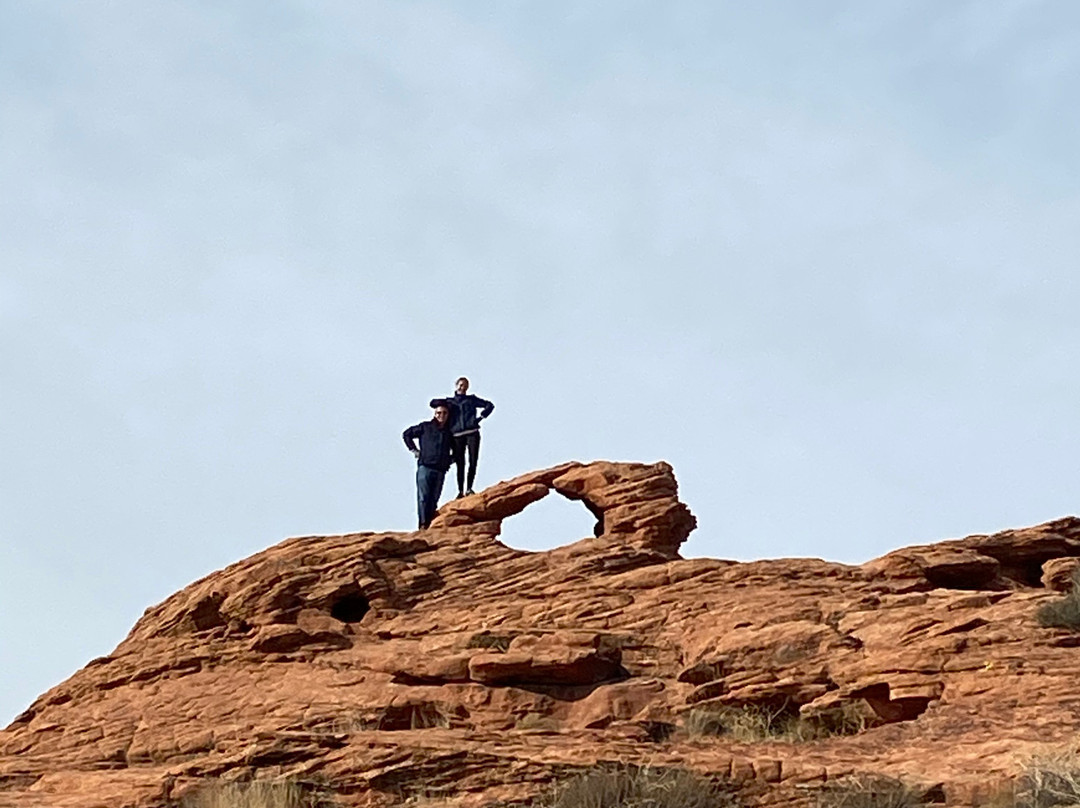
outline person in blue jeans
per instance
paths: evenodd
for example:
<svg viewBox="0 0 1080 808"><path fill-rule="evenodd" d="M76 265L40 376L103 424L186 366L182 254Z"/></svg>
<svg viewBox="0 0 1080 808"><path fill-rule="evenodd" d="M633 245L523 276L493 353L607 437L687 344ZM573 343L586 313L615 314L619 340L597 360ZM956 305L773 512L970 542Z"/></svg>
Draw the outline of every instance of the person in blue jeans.
<svg viewBox="0 0 1080 808"><path fill-rule="evenodd" d="M473 487L475 479L480 443L480 422L493 412L494 404L475 395L468 394L469 380L461 376L455 383L455 395L448 401L451 405L451 426L455 447L455 462L457 469L458 498L475 493ZM468 457L467 489L466 486L466 453Z"/></svg>
<svg viewBox="0 0 1080 808"><path fill-rule="evenodd" d="M454 441L450 426L451 407L445 399L434 399L429 403L433 410L433 419L408 427L403 433L403 439L407 447L417 459L417 471L416 476L419 530L427 529L436 513L445 475L455 457Z"/></svg>

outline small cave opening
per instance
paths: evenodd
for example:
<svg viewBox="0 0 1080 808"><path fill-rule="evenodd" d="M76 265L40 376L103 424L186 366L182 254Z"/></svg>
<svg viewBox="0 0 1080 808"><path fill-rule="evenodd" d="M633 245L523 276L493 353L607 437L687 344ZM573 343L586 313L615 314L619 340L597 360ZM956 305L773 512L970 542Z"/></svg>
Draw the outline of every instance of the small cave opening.
<svg viewBox="0 0 1080 808"><path fill-rule="evenodd" d="M333 618L345 623L359 623L370 609L370 603L363 593L356 591L352 591L343 594L335 599L331 604L330 613Z"/></svg>
<svg viewBox="0 0 1080 808"><path fill-rule="evenodd" d="M553 490L545 497L527 506L522 512L506 518L502 522L499 541L513 549L531 551L546 551L573 543L581 539L600 535L603 531L602 514L596 513L584 502L571 500Z"/></svg>
<svg viewBox="0 0 1080 808"><path fill-rule="evenodd" d="M987 564L985 565L965 565L941 566L926 571L926 578L933 588L976 591L985 590L993 590L1001 587L998 581L998 570Z"/></svg>
<svg viewBox="0 0 1080 808"><path fill-rule="evenodd" d="M227 621L220 611L220 607L225 599L225 595L215 592L200 600L188 614L189 623L195 632L207 631L227 625Z"/></svg>
<svg viewBox="0 0 1080 808"><path fill-rule="evenodd" d="M1024 559L1013 565L1006 567L1003 563L1003 574L1024 586L1032 588L1045 588L1042 580L1044 563L1057 556L1047 556Z"/></svg>
<svg viewBox="0 0 1080 808"><path fill-rule="evenodd" d="M882 723L892 723L912 721L922 715L927 709L931 701L937 700L928 696L917 696L894 698L891 693L891 689L888 683L878 683L850 694L854 697L861 697L869 706L878 717Z"/></svg>

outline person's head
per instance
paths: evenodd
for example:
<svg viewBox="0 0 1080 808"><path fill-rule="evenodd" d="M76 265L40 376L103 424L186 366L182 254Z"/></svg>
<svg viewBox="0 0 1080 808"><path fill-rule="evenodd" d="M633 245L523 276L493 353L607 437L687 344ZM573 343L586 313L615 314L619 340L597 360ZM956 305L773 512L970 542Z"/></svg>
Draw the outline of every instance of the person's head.
<svg viewBox="0 0 1080 808"><path fill-rule="evenodd" d="M445 426L449 419L450 409L446 401L441 399L436 399L431 402L434 419L440 426Z"/></svg>
<svg viewBox="0 0 1080 808"><path fill-rule="evenodd" d="M455 392L462 395L467 393L469 386L469 380L465 377L459 377L455 383Z"/></svg>

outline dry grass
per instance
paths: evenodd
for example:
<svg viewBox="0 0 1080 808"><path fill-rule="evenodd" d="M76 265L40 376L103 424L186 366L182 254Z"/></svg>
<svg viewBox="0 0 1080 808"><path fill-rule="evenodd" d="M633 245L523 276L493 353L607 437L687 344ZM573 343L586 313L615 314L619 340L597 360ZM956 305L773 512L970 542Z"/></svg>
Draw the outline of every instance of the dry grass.
<svg viewBox="0 0 1080 808"><path fill-rule="evenodd" d="M530 712L516 719L514 728L518 730L540 733L546 733L553 734L558 732L560 728L560 722L556 719L550 716L536 712Z"/></svg>
<svg viewBox="0 0 1080 808"><path fill-rule="evenodd" d="M540 804L546 808L736 808L737 804L732 794L718 788L710 781L685 769L619 768L598 768L565 781L557 786L553 794L541 799Z"/></svg>
<svg viewBox="0 0 1080 808"><path fill-rule="evenodd" d="M450 718L435 705L428 703L410 705L405 712L404 720L407 720L409 730L438 728L445 729L451 726ZM385 716L380 724L380 728L384 728L382 722L386 722L393 726L393 717Z"/></svg>
<svg viewBox="0 0 1080 808"><path fill-rule="evenodd" d="M1017 808L1056 808L1060 806L1073 806L1080 805L1080 761L1073 755L1060 755L1058 756L1039 758L1028 764L1015 783L1013 797L1013 805Z"/></svg>
<svg viewBox="0 0 1080 808"><path fill-rule="evenodd" d="M181 801L181 808L316 808L324 803L318 796L294 782L286 781L258 781L239 783L229 783L218 781L213 781L201 787Z"/></svg>
<svg viewBox="0 0 1080 808"><path fill-rule="evenodd" d="M381 708L377 710L350 713L346 712L329 719L325 719L320 723L319 730L326 733L349 735L354 733L373 731L395 731L439 728L444 729L453 726L452 718L440 709L438 705L430 702L413 702Z"/></svg>
<svg viewBox="0 0 1080 808"><path fill-rule="evenodd" d="M873 711L862 699L855 701L844 701L836 708L808 720L817 727L822 737L850 735L858 734L873 725L872 721Z"/></svg>
<svg viewBox="0 0 1080 808"><path fill-rule="evenodd" d="M707 709L692 709L682 714L681 721L682 728L692 737L707 736L720 736L728 733L728 727L724 720L722 711Z"/></svg>
<svg viewBox="0 0 1080 808"><path fill-rule="evenodd" d="M468 649L477 648L490 650L505 653L508 649L515 635L507 634L508 635L494 634L488 631L483 631L471 636L466 646Z"/></svg>
<svg viewBox="0 0 1080 808"><path fill-rule="evenodd" d="M724 736L736 741L750 743L772 741L802 743L839 735L849 735L863 731L868 726L865 714L857 704L846 703L827 714L808 719L801 716L790 708L772 709L760 706L723 707L689 710L683 717L683 727L692 736Z"/></svg>
<svg viewBox="0 0 1080 808"><path fill-rule="evenodd" d="M691 736L723 736L736 741L749 743L776 740L790 736L799 718L792 714L757 706L748 705L739 707L718 707L689 710L683 717L683 726Z"/></svg>
<svg viewBox="0 0 1080 808"><path fill-rule="evenodd" d="M817 808L916 808L924 803L921 790L903 780L883 775L869 774L844 778L824 787L817 792Z"/></svg>
<svg viewBox="0 0 1080 808"><path fill-rule="evenodd" d="M1080 629L1080 569L1073 573L1071 590L1063 597L1040 605L1036 613L1037 622L1044 627L1055 627L1069 629L1075 631Z"/></svg>

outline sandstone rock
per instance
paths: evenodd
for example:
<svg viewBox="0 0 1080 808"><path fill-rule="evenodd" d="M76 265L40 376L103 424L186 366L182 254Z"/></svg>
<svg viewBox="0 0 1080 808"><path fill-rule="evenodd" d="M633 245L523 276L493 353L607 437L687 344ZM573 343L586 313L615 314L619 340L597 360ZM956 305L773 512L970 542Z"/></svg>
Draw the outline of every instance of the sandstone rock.
<svg viewBox="0 0 1080 808"><path fill-rule="evenodd" d="M601 685L584 698L573 703L564 725L571 729L604 729L619 721L628 721L640 717L645 724L670 723L674 720L668 714L660 718L654 714L644 715L645 711L657 701L665 687L663 682L657 679L640 680Z"/></svg>
<svg viewBox="0 0 1080 808"><path fill-rule="evenodd" d="M441 508L435 523L436 527L460 525L486 521L500 520L520 512L528 505L546 496L551 489L539 481L515 484L500 484L481 493L449 502Z"/></svg>
<svg viewBox="0 0 1080 808"><path fill-rule="evenodd" d="M432 654L418 652L414 654L395 653L387 660L373 663L373 669L388 673L397 681L404 683L418 684L422 683L439 684L470 681L469 664L474 654L466 653L450 653Z"/></svg>
<svg viewBox="0 0 1080 808"><path fill-rule="evenodd" d="M1074 577L1080 569L1080 558L1074 557L1064 557L1047 560L1042 567L1041 583L1045 588L1060 592L1068 592L1072 590Z"/></svg>
<svg viewBox="0 0 1080 808"><path fill-rule="evenodd" d="M902 549L858 567L805 558L744 563L679 557L679 547L696 525L667 464L572 463L526 474L446 505L424 533L363 533L293 538L195 582L147 611L117 648L42 695L0 735L0 805L4 808L169 808L206 780L285 777L328 787L341 808L377 808L423 797L462 808L525 802L562 776L600 762L682 767L729 780L747 806L807 806L810 789L855 772L903 775L955 805L983 798L988 784L1016 772L1026 756L1055 745L1067 749L1080 728L1075 690L1079 636L1037 625L1037 606L1061 592L1080 561L1080 519L1061 519L1039 526ZM741 743L727 737L692 736L688 714L721 709L766 709L827 725L853 721L865 730L807 743ZM551 493L577 501L597 519L595 535L540 554L514 550L498 542L501 521Z"/></svg>
<svg viewBox="0 0 1080 808"><path fill-rule="evenodd" d="M620 649L601 634L585 632L556 632L545 635L522 635L514 638L506 652L501 654L478 654L469 661L469 676L473 681L491 685L589 685L610 680L623 674Z"/></svg>

